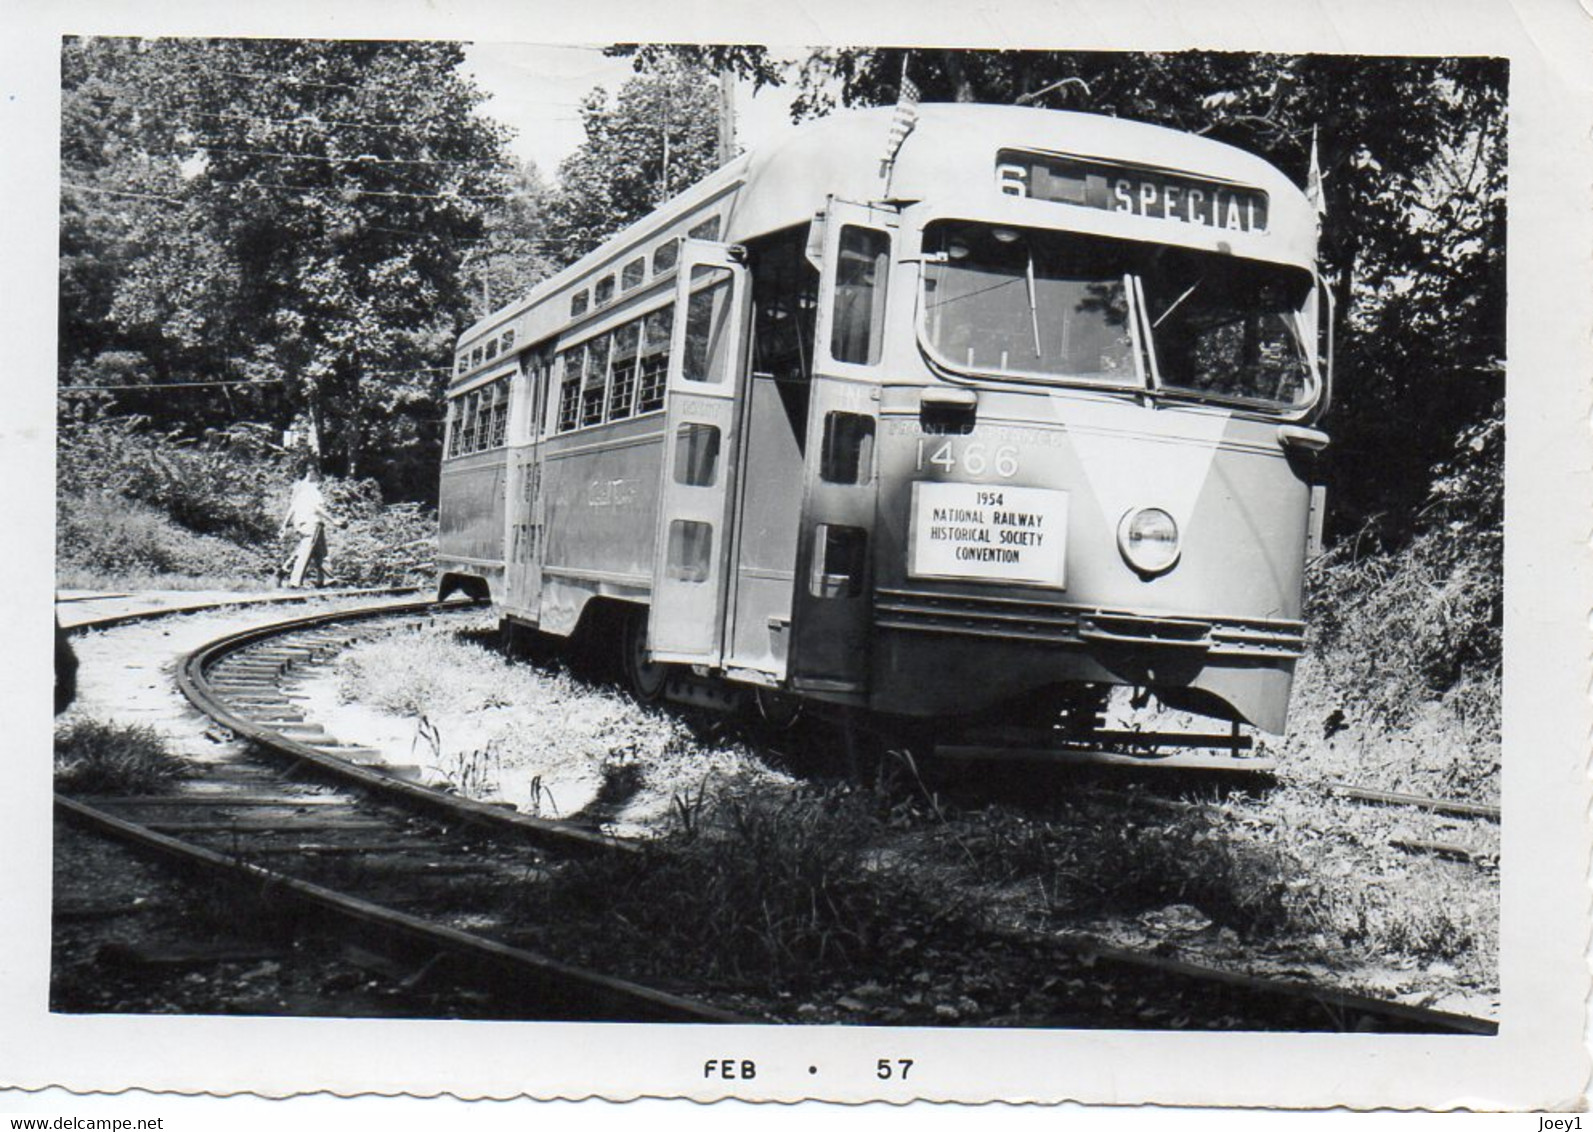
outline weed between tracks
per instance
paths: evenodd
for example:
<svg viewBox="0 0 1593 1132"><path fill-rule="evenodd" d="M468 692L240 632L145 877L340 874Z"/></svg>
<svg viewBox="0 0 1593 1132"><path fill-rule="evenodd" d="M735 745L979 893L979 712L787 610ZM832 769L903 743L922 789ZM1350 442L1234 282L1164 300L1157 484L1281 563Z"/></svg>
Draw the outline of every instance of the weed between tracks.
<svg viewBox="0 0 1593 1132"><path fill-rule="evenodd" d="M164 738L147 726L109 724L94 719L83 719L57 729L54 743L55 789L70 794L130 795L156 793L187 775L187 764L169 751Z"/></svg>

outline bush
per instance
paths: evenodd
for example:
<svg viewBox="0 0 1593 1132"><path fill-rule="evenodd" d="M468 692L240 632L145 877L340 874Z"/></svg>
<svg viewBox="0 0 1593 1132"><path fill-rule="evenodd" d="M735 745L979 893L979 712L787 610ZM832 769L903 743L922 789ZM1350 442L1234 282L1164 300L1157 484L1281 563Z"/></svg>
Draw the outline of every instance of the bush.
<svg viewBox="0 0 1593 1132"><path fill-rule="evenodd" d="M150 430L145 418L129 417L63 421L58 432L57 527L58 573L79 573L106 580L164 575L266 581L292 548L278 533L295 477L285 454L275 446L265 425L241 423L196 439ZM425 584L434 574L435 515L419 504L384 505L374 480L347 481L328 476L322 486L336 523L329 533L328 578L347 585Z"/></svg>
<svg viewBox="0 0 1593 1132"><path fill-rule="evenodd" d="M216 536L200 535L178 525L154 508L101 490L82 497L63 497L58 504L56 542L59 571L76 570L99 576L122 577L169 574L252 578L264 574L269 560L260 548L249 548Z"/></svg>
<svg viewBox="0 0 1593 1132"><path fill-rule="evenodd" d="M85 719L57 729L55 737L55 789L64 793L96 795L130 795L155 793L187 775L185 762L169 752L163 739L151 727L116 725Z"/></svg>

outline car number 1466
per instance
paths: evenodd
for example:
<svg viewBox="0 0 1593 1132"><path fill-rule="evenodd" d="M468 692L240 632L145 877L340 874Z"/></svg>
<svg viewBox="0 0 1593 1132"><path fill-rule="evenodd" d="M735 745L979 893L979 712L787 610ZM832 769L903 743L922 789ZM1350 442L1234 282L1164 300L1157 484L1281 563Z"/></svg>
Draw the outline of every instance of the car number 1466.
<svg viewBox="0 0 1593 1132"><path fill-rule="evenodd" d="M976 441L963 445L959 453L952 441L933 438L919 438L917 445L916 472L923 472L928 467L938 468L948 475L955 473L959 468L967 475L978 477L991 472L1003 478L1012 478L1020 472L1018 449L1012 445L1001 445L992 451L985 443Z"/></svg>

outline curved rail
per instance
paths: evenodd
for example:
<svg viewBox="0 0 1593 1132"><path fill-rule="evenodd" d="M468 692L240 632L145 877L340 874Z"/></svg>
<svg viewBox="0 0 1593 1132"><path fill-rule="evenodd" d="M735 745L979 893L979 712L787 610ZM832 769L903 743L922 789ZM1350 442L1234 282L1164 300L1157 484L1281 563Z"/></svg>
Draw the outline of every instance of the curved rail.
<svg viewBox="0 0 1593 1132"><path fill-rule="evenodd" d="M637 846L574 823L541 818L412 783L372 767L361 766L297 740L241 714L208 682L207 671L227 656L286 634L332 625L475 606L475 601L447 603L423 601L317 614L244 630L212 641L184 657L177 670L178 688L198 710L242 737L266 749L377 796L385 797L413 809L421 809L567 851L634 852Z"/></svg>

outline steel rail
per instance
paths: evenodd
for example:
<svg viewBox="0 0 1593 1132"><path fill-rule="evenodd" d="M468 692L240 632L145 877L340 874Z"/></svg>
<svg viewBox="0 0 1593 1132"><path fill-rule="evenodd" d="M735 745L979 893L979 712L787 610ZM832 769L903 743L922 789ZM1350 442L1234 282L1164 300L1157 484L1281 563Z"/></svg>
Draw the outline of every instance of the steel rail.
<svg viewBox="0 0 1593 1132"><path fill-rule="evenodd" d="M1371 789L1337 781L1329 781L1322 784L1330 793L1353 800L1391 805L1402 805L1461 816L1480 817L1499 822L1502 811L1499 806L1422 796L1404 793Z"/></svg>
<svg viewBox="0 0 1593 1132"><path fill-rule="evenodd" d="M187 867L268 893L272 898L291 901L341 928L390 949L447 955L454 962L453 975L485 984L491 991L536 1003L541 1018L552 1012L558 1017L594 1021L644 1021L748 1023L752 1020L709 1005L576 966L404 913L161 833L71 798L55 795L57 814L82 826Z"/></svg>
<svg viewBox="0 0 1593 1132"><path fill-rule="evenodd" d="M369 597L420 592L421 586L394 586L352 590L328 591L308 591L290 594L270 594L172 607L162 607L107 616L62 626L62 630L69 635L92 631L105 630L162 618L213 611L220 609L302 603L318 599ZM56 599L56 604L79 604L92 600L103 600L102 595L92 598ZM122 597L135 595L117 594L111 596Z"/></svg>
<svg viewBox="0 0 1593 1132"><path fill-rule="evenodd" d="M1394 1020L1421 1031L1443 1031L1461 1035L1496 1035L1499 1024L1492 1020L1389 1001L1346 990L1290 980L1273 979L1226 970L1201 963L1123 948L1082 933L1065 933L1054 938L1059 945L1101 962L1107 962L1236 987L1248 992L1313 1003L1329 1011Z"/></svg>
<svg viewBox="0 0 1593 1132"><path fill-rule="evenodd" d="M541 818L403 780L376 768L357 765L244 716L209 682L206 671L226 657L250 647L291 633L366 620L467 608L480 604L472 601L449 603L425 601L358 608L279 621L220 637L185 655L175 674L180 691L199 711L256 745L329 776L412 809L422 810L568 852L639 852L639 846L572 822Z"/></svg>

